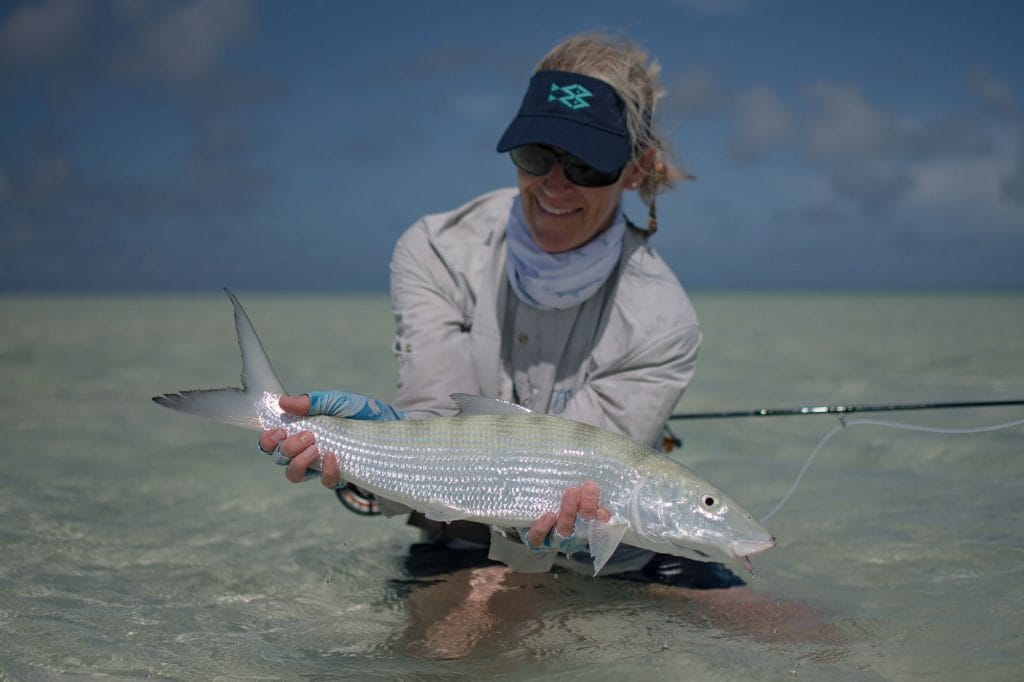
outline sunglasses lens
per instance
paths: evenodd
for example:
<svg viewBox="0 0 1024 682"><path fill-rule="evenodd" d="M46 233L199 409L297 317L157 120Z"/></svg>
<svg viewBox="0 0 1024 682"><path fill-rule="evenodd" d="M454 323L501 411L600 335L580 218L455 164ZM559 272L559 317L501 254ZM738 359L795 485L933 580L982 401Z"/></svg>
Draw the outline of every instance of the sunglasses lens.
<svg viewBox="0 0 1024 682"><path fill-rule="evenodd" d="M597 187L609 185L617 181L621 173L621 169L611 172L601 171L585 163L576 157L569 155L565 155L560 159L567 178L576 185L587 187Z"/></svg>
<svg viewBox="0 0 1024 682"><path fill-rule="evenodd" d="M607 186L617 181L621 173L621 168L613 172L602 171L592 167L577 157L570 154L559 154L546 146L532 144L514 148L509 152L514 164L525 173L536 176L546 175L550 171L556 160L561 164L567 179L577 185L587 187Z"/></svg>
<svg viewBox="0 0 1024 682"><path fill-rule="evenodd" d="M538 176L548 174L556 159L555 153L551 149L538 145L525 145L510 150L510 156L516 166L527 174Z"/></svg>

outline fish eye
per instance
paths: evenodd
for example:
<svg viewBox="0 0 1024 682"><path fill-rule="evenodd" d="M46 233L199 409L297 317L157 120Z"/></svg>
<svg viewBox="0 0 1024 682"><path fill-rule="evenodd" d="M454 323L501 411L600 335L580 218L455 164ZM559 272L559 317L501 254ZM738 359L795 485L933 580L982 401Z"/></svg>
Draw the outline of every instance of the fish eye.
<svg viewBox="0 0 1024 682"><path fill-rule="evenodd" d="M716 497L710 494L706 494L702 496L701 501L705 508L711 509L717 506L718 501L717 501Z"/></svg>

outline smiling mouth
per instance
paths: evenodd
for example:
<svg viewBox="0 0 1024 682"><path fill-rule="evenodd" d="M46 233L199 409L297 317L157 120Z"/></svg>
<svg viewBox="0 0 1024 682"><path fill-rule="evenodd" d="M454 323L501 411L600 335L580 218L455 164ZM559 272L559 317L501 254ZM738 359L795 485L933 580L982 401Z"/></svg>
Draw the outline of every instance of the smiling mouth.
<svg viewBox="0 0 1024 682"><path fill-rule="evenodd" d="M535 199L538 207L546 214L556 217L563 217L572 214L579 210L574 208L565 209L561 209L545 204L539 197Z"/></svg>

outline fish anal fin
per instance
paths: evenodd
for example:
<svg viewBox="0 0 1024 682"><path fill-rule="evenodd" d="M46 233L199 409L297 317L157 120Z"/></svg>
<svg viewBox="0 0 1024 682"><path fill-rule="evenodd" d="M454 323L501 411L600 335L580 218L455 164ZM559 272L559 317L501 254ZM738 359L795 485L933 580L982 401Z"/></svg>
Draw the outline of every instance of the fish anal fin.
<svg viewBox="0 0 1024 682"><path fill-rule="evenodd" d="M454 521L466 518L466 514L461 511L448 508L437 508L423 512L426 517L431 520L448 523Z"/></svg>
<svg viewBox="0 0 1024 682"><path fill-rule="evenodd" d="M377 497L378 508L383 515L388 518L409 513L411 508L403 504L382 498Z"/></svg>

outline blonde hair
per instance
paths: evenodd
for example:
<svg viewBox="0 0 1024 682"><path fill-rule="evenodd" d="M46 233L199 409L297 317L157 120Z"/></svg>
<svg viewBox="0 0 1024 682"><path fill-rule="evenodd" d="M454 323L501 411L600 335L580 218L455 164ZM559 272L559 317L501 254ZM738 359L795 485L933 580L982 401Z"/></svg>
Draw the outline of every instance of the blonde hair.
<svg viewBox="0 0 1024 682"><path fill-rule="evenodd" d="M602 34L584 33L565 39L553 48L537 65L536 70L556 70L578 73L602 80L613 88L625 104L627 130L632 144L631 161L636 162L643 172L644 177L638 188L640 198L650 209L649 233L656 229L655 210L655 198L657 194L673 187L678 180L693 177L671 162L672 151L668 142L655 126L655 112L657 103L666 94L659 77L660 65L635 43ZM650 165L640 164L641 158L649 150L654 150Z"/></svg>

